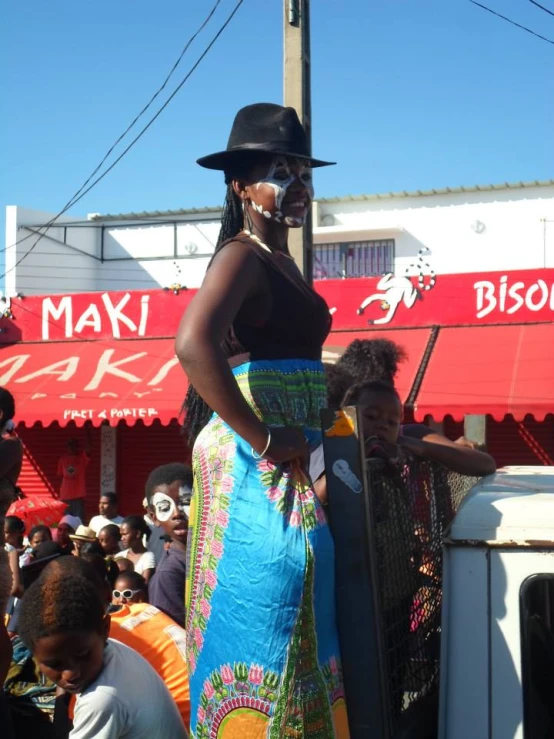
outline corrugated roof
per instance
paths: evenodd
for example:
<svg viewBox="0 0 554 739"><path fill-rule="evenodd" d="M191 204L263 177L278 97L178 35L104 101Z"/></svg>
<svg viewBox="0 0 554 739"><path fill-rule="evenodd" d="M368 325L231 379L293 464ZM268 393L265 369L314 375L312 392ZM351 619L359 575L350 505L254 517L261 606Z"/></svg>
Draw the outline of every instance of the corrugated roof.
<svg viewBox="0 0 554 739"><path fill-rule="evenodd" d="M317 199L318 203L330 204L343 202L370 201L400 198L423 197L450 194L498 191L502 190L554 186L554 178L549 180L481 185L453 187L427 190L403 191L374 194L351 195ZM180 216L200 215L210 213L217 217L221 210L221 206L206 207L160 211L149 211L102 215L97 213L89 220L98 221L117 221L168 218Z"/></svg>
<svg viewBox="0 0 554 739"><path fill-rule="evenodd" d="M318 203L332 203L362 201L370 201L384 199L419 197L424 197L449 194L496 191L508 189L513 189L554 186L554 178L549 180L496 184L453 187L438 189L394 192L375 194L352 195L318 199Z"/></svg>
<svg viewBox="0 0 554 739"><path fill-rule="evenodd" d="M90 217L90 221L119 221L148 219L169 218L186 215L193 215L212 214L218 218L222 208L219 204L218 206L183 209L148 211L123 213L117 214L95 214Z"/></svg>

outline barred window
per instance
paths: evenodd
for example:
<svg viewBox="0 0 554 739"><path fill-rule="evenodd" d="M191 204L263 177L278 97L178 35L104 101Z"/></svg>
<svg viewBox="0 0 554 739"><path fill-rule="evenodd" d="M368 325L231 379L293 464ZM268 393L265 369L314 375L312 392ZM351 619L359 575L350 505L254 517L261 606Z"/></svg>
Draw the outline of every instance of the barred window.
<svg viewBox="0 0 554 739"><path fill-rule="evenodd" d="M313 279L329 279L376 276L394 272L394 257L395 243L394 239L386 239L357 242L329 243L313 245Z"/></svg>

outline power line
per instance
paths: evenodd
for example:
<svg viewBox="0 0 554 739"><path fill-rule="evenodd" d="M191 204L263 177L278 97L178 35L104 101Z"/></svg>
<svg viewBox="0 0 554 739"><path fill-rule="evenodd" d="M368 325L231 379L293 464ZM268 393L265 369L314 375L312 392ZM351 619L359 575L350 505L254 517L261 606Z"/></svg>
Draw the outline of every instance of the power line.
<svg viewBox="0 0 554 739"><path fill-rule="evenodd" d="M208 24L216 11L222 0L217 0L211 10L197 30L189 39L183 48L179 56L160 87L156 91L147 103L109 149L100 162L73 197L71 202L77 197L99 170L117 146L145 113L165 88L191 45L202 31Z"/></svg>
<svg viewBox="0 0 554 739"><path fill-rule="evenodd" d="M211 11L198 29L188 41L175 64L161 86L143 109L112 146L92 173L66 204L63 209L59 212L42 227L44 231L26 253L9 269L0 276L0 280L15 269L35 248L61 215L78 202L112 170L150 127L180 90L197 68L224 31L244 1L240 0L211 41L184 78L163 105L113 163L87 187L88 184L117 145L131 129L162 91L175 71L186 51L194 40L207 24L222 0L217 0ZM29 234L8 247L4 247L1 251L5 251L18 245L31 238L33 234Z"/></svg>
<svg viewBox="0 0 554 739"><path fill-rule="evenodd" d="M45 234L50 227L66 210L70 208L74 200L88 184L90 181L99 170L116 147L150 107L165 88L182 60L186 52L190 46L210 21L222 0L217 0L215 4L195 33L190 37L164 81L148 102L108 150L102 159L87 179L71 198L61 211L43 226L40 228L46 228ZM8 247L4 247L1 251L5 251L18 245L31 238L33 234L30 234L18 240Z"/></svg>
<svg viewBox="0 0 554 739"><path fill-rule="evenodd" d="M540 4L541 3L536 2L536 0L529 0L531 3L543 10L547 13L553 16L554 16L554 12Z"/></svg>
<svg viewBox="0 0 554 739"><path fill-rule="evenodd" d="M554 40L549 39L516 22L505 16L480 3L475 0L468 0L473 4L504 20L513 25L531 34L536 37L549 43L554 45Z"/></svg>

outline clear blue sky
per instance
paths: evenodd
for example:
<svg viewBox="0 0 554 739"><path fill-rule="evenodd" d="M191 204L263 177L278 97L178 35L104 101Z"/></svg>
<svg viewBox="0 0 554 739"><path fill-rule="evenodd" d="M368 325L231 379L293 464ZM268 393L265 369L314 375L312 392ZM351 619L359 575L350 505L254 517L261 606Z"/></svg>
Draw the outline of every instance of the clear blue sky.
<svg viewBox="0 0 554 739"><path fill-rule="evenodd" d="M461 0L312 0L313 121L313 154L340 163L316 175L316 193L323 196L554 178L554 47ZM3 10L0 50L3 108L1 130L0 221L3 230L4 205L17 204L55 212L60 209L163 79L190 34L207 13L215 0L94 0L6 0ZM282 0L246 0L222 38L153 127L108 177L71 211L71 215L205 206L222 202L222 177L195 166L196 157L224 147L235 110L254 101L282 101ZM485 4L554 40L554 18L525 0L483 0ZM190 50L174 78L177 82L204 48L236 1L224 0L216 17ZM554 11L553 0L541 1Z"/></svg>

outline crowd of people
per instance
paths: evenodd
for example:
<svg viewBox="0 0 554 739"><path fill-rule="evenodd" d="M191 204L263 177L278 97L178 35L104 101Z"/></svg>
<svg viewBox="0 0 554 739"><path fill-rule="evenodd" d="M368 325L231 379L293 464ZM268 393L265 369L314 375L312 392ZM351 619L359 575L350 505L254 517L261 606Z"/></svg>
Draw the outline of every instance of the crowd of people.
<svg viewBox="0 0 554 739"><path fill-rule="evenodd" d="M17 516L6 517L0 559L0 612L7 614L5 629L0 629L1 722L7 738L34 736L79 739L178 739L189 734L196 739L284 737L323 739L348 738L348 722L335 611L334 545L327 519L327 493L320 421L322 406L361 405L367 451L395 460L402 448L466 474L482 475L494 471L494 460L463 439L453 442L425 427L402 423L402 404L393 383L403 352L389 341L354 341L334 367L321 364L322 347L331 327L331 315L323 299L305 283L286 246L289 228L303 226L313 198L312 168L331 164L311 156L306 135L293 109L259 103L238 111L227 149L200 159L201 166L224 172L227 191L220 236L203 284L186 311L176 338L176 353L189 379L183 427L193 451L192 469L178 462L156 468L145 482L144 511L121 517L115 493L100 495L97 516L85 519L85 473L91 456L73 440L59 463L60 497L68 509L56 527L38 526L28 532ZM9 392L0 389L0 515L13 498L21 465L21 445L10 426L16 410Z"/></svg>
<svg viewBox="0 0 554 739"><path fill-rule="evenodd" d="M39 525L26 532L24 520L11 515L4 518L4 551L17 553L17 567L5 609L7 634L11 642L11 659L4 676L2 725L9 726L13 737L124 737L184 737L190 721L190 703L184 627L185 552L192 481L191 468L179 462L154 468L146 482L143 515L120 516L116 493L101 494L97 514L87 521L67 512L56 526Z"/></svg>

